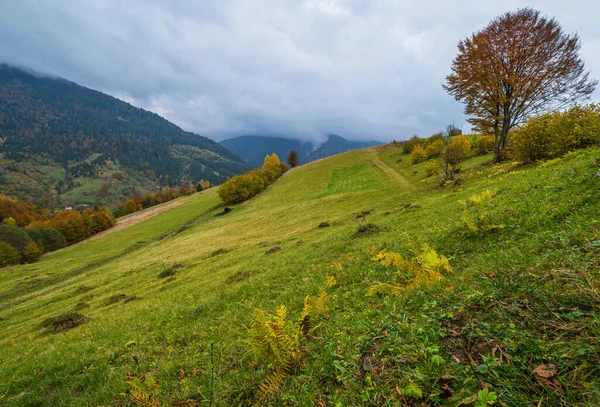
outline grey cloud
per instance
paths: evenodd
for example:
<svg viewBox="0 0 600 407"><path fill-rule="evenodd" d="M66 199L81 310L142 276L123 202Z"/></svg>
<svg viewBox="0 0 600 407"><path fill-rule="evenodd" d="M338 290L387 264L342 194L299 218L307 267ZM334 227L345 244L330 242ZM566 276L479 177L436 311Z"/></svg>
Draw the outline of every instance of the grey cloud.
<svg viewBox="0 0 600 407"><path fill-rule="evenodd" d="M448 96L441 87L455 53L458 41L483 26L493 17L505 11L527 5L556 17L566 30L579 32L583 41L582 54L593 76L600 77L600 32L594 19L600 10L594 1L551 2L510 0L501 4L494 1L432 1L236 0L205 1L115 0L68 0L62 1L22 0L18 2L4 2L0 16L0 60L56 75L105 92L162 115L184 128L217 139L244 134L286 135L321 141L326 133L336 133L352 139L403 139L414 133L427 136L452 122L462 124L465 120L461 105Z"/></svg>

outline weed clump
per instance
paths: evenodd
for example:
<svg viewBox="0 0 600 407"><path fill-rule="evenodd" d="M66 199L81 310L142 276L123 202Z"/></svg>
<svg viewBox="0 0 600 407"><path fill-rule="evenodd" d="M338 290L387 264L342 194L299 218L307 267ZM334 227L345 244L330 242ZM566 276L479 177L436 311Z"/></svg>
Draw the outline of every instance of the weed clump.
<svg viewBox="0 0 600 407"><path fill-rule="evenodd" d="M79 313L75 312L68 312L55 317L49 318L43 321L41 325L45 329L46 333L55 333L67 330L72 329L82 324L87 322L89 318Z"/></svg>
<svg viewBox="0 0 600 407"><path fill-rule="evenodd" d="M103 304L104 306L108 306L125 300L128 298L126 294L120 293L122 294L117 294L113 295L105 300Z"/></svg>
<svg viewBox="0 0 600 407"><path fill-rule="evenodd" d="M225 281L227 283L236 283L250 278L254 276L255 275L251 272L245 271L240 271L238 272L233 274L227 277Z"/></svg>
<svg viewBox="0 0 600 407"><path fill-rule="evenodd" d="M380 227L374 224L368 223L362 225L361 226L360 224L355 234L354 233L354 237L359 237L361 236L373 234L378 232L382 229Z"/></svg>
<svg viewBox="0 0 600 407"><path fill-rule="evenodd" d="M228 253L231 250L223 248L220 248L214 251L210 254L210 257L215 257L219 255Z"/></svg>
<svg viewBox="0 0 600 407"><path fill-rule="evenodd" d="M283 249L279 246L273 246L264 253L266 254L270 254L275 253L282 250Z"/></svg>
<svg viewBox="0 0 600 407"><path fill-rule="evenodd" d="M175 269L171 268L167 268L159 273L158 276L159 279L162 279L174 276L178 273L177 272Z"/></svg>

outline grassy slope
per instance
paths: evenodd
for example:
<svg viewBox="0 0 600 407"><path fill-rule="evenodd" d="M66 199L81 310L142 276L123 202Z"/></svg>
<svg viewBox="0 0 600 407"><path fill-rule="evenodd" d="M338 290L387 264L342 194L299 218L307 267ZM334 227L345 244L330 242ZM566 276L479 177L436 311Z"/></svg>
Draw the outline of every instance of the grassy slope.
<svg viewBox="0 0 600 407"><path fill-rule="evenodd" d="M0 405L112 405L114 401L125 402L126 376L154 375L161 385L160 396L167 403L173 397L209 397L211 370L210 343L214 343L215 405L242 405L253 400L255 389L267 373L265 366L251 363L245 333L255 307L270 311L283 302L298 316L304 296L326 290L331 299L331 315L307 346L307 366L288 378L279 395L272 400L274 405L312 405L323 399L328 406L393 405L396 384L402 387L413 382L423 389L422 403L440 406L445 397L442 376L454 376L449 385L462 399L476 392L479 379L498 393L500 405L595 405L600 403L599 298L599 233L600 178L595 178L600 151L594 148L543 167L486 166L491 157L477 157L465 163L460 186L437 189L440 179L424 179L423 163L412 167L398 149L354 151L290 171L269 190L225 216L216 218L218 198L214 189L188 198L189 202L129 229L45 256L39 263L0 270ZM392 281L394 272L368 259L370 244L407 254L404 233L422 238L450 259L455 271L442 282L395 297L364 297L370 283ZM474 237L463 231L459 200L493 187L500 191L492 204L505 229ZM76 308L91 321L69 331L48 335L39 326L45 318ZM541 363L556 363L562 393L542 386L532 371ZM367 220L383 228L379 233L355 238L357 212L374 208ZM183 264L174 278L158 279L158 274L175 263ZM328 289L323 281L332 273L341 285ZM138 299L127 302L112 297L119 294ZM264 252L277 244L282 250L271 255ZM331 268L334 260L343 263L342 271ZM329 221L330 228L317 229L321 221ZM493 354L501 360L483 359L481 355Z"/></svg>

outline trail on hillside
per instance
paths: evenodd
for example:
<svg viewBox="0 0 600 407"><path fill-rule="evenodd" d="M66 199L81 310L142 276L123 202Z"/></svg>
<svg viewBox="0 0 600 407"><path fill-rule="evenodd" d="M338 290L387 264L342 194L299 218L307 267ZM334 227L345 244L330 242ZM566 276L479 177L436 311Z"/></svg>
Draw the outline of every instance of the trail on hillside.
<svg viewBox="0 0 600 407"><path fill-rule="evenodd" d="M381 170L389 176L394 179L402 186L410 190L416 189L407 179L391 167L386 164L377 154L376 149L370 148L366 150L369 152L371 161Z"/></svg>
<svg viewBox="0 0 600 407"><path fill-rule="evenodd" d="M94 240L125 229L158 215L164 212L179 206L188 200L179 198L143 210L118 219L116 225L109 229L99 233L86 240Z"/></svg>

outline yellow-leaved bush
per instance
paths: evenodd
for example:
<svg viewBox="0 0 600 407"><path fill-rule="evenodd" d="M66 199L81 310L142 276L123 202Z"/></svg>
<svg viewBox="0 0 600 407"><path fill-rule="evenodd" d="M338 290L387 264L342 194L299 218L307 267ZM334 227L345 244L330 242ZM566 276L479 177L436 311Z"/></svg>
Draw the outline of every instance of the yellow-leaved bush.
<svg viewBox="0 0 600 407"><path fill-rule="evenodd" d="M385 266L394 268L398 270L396 282L388 283L376 283L371 286L366 294L367 296L380 295L396 295L409 288L423 285L438 281L443 279L443 275L452 271L451 265L446 257L437 253L435 249L426 243L411 241L409 244L409 250L412 254L412 258L408 259L403 258L400 254L386 250L378 251L374 245L371 249L372 260L376 261Z"/></svg>

